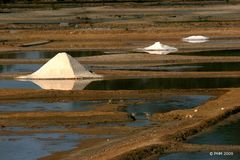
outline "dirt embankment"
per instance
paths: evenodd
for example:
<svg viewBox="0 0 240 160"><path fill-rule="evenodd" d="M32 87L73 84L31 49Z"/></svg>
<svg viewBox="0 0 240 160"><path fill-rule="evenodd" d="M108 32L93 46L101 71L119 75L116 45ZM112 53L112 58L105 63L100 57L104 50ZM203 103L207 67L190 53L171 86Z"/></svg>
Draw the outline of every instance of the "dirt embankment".
<svg viewBox="0 0 240 160"><path fill-rule="evenodd" d="M44 90L24 89L0 89L0 103L10 102L19 101L17 102L30 100L34 101L35 100L40 100L48 102L66 101L83 100L116 100L116 101L128 99L157 99L162 96L181 95L197 95L201 94L216 95L220 95L225 93L229 89L173 89L151 90L108 90L110 91L102 90L76 90L68 91L48 90Z"/></svg>
<svg viewBox="0 0 240 160"><path fill-rule="evenodd" d="M0 122L1 126L26 126L30 127L35 126L74 126L84 124L99 123L116 122L133 121L134 118L127 114L128 113L120 112L109 112L93 111L89 111L87 112L22 112L24 113L18 112L10 113L2 112L0 116Z"/></svg>
<svg viewBox="0 0 240 160"><path fill-rule="evenodd" d="M239 38L240 34L239 27L240 22L239 15L239 5L190 6L159 6L135 7L131 6L69 8L54 10L27 10L19 12L9 9L9 13L0 13L0 52L15 51L49 50L62 51L86 49L91 50L117 50L132 51L149 45L156 41L176 47L182 52L187 52L199 50L239 49ZM28 112L24 113L14 112L1 112L0 117L1 126L18 126L39 127L51 125L70 126L67 132L103 133L123 132L128 131L123 137L118 137L112 140L99 143L89 143L72 151L53 155L45 159L83 160L96 159L100 160L115 159L143 159L174 151L193 150L215 149L224 150L228 146L198 146L182 144L185 139L204 130L231 115L239 112L239 89L229 89L228 93L224 90L217 92L210 90L204 90L205 93L214 93L220 97L210 101L194 109L173 111L163 114L154 114L150 119L159 123L154 126L143 128L133 132L126 128L122 130L118 127L114 129L103 127L106 132L94 127L90 130L78 129L74 126L80 124L130 121L134 119L126 113L120 112L121 107L109 106L99 110L84 112ZM154 99L162 95L182 94L187 92L183 90L119 91L56 91L36 90L0 89L0 103L33 100L51 101L68 100L118 100L136 98ZM114 55L79 58L80 62L84 64L105 65L139 65L174 64L211 62L240 62L239 57L219 57L179 56L175 55L165 56L133 53L135 54ZM114 77L124 74L128 77L200 77L238 77L240 72L188 73L175 73L124 71L97 71L103 74ZM210 42L199 45L182 42L182 37L198 34L210 36ZM0 63L5 64L28 63L44 63L47 59L35 60L10 60L2 59ZM48 44L28 47L21 47L25 44L43 40L52 41ZM226 149L233 151L239 151L239 146L233 146ZM13 74L0 75L1 78L13 78ZM199 93L192 89L191 94Z"/></svg>

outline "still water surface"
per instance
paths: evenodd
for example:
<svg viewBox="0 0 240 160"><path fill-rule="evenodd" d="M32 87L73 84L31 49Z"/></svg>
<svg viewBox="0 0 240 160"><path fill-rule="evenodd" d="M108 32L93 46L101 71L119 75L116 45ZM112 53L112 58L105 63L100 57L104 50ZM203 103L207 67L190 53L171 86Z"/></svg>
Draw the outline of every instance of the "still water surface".
<svg viewBox="0 0 240 160"><path fill-rule="evenodd" d="M50 80L46 80L32 81L34 82L28 81L6 80L0 80L0 88L20 88L43 89L49 89L72 90L83 90L81 89L90 90L131 90L154 89L183 89L206 88L223 88L240 87L240 78L141 78L137 79L129 79L107 80L96 80L98 81L90 80Z"/></svg>

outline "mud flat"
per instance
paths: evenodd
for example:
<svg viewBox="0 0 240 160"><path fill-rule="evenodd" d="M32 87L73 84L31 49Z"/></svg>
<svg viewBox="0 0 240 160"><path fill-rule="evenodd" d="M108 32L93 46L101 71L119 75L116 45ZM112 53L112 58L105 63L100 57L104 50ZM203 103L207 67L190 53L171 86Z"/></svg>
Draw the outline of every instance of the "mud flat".
<svg viewBox="0 0 240 160"><path fill-rule="evenodd" d="M202 94L217 95L217 96L225 93L229 89L195 89L187 90L189 89L184 90L184 89L151 90L120 90L110 91L112 90L106 91L101 90L97 91L93 90L75 91L63 91L59 92L58 90L42 90L20 89L0 89L0 100L1 102L16 101L39 100L45 100L51 102L62 100L63 101L74 100L113 100L136 99L156 99L160 96L179 95L195 95Z"/></svg>
<svg viewBox="0 0 240 160"><path fill-rule="evenodd" d="M90 111L88 112L30 112L18 113L20 112L14 113L1 113L1 122L0 122L2 126L26 126L30 125L34 126L39 125L39 126L64 125L68 125L87 124L101 122L113 122L130 121L134 119L129 115L125 113L107 112L96 112Z"/></svg>
<svg viewBox="0 0 240 160"><path fill-rule="evenodd" d="M0 44L0 51L43 50L61 50L100 49L104 50L109 49L125 49L130 50L143 47L156 41L163 41L182 50L208 50L232 48L239 49L239 44L235 43L226 44L222 43L206 43L199 46L181 42L181 38L191 35L199 34L208 36L213 39L234 39L239 38L239 4L230 5L224 4L214 5L194 6L190 5L176 6L163 5L145 6L120 5L114 6L85 7L65 8L54 10L50 9L41 9L37 10L27 9L19 11L8 9L8 13L1 13L0 18L1 23L0 27L1 38L7 41ZM19 45L40 40L52 40L53 42L48 44L37 46L27 47L29 48L19 47ZM68 24L62 27L60 24Z"/></svg>
<svg viewBox="0 0 240 160"><path fill-rule="evenodd" d="M224 119L229 116L236 113L240 110L238 101L239 89L232 89L218 98L210 101L198 107L193 109L182 110L178 110L165 113L159 113L152 116L151 119L157 121L173 121L178 122L171 125L163 125L166 127L157 126L149 128L135 134L130 135L122 138L116 139L112 142L107 144L103 144L92 148L91 147L87 150L81 150L76 149L71 152L66 153L57 158L66 157L63 159L95 159L93 158L102 159L144 159L158 155L171 152L181 151L186 149L182 143L185 139L200 132ZM239 146L226 147L222 146L209 146L204 148L200 146L201 149L206 151L213 150L217 148L222 150L225 149L225 150L239 152ZM196 147L187 147L188 149ZM195 109L199 111L194 112Z"/></svg>
<svg viewBox="0 0 240 160"><path fill-rule="evenodd" d="M228 152L229 148L224 150L223 148L232 147L233 145L236 149L236 147L239 143L238 132L239 134L239 119L240 113L233 115L228 118L222 122L221 122L215 126L208 129L205 132L192 137L186 141L190 144L188 147L190 148L185 151L173 153L171 153L165 156L165 155L155 159L154 160L160 159L159 160L165 159L163 160L181 159L179 160L190 159L206 160L215 159L228 159L235 160L239 159L240 155L238 150L232 151L233 152ZM215 144L217 146L215 150L211 152L210 150L207 151L199 148L201 147L211 148L213 149ZM220 146L221 145L223 150L221 152ZM196 150L194 150L198 148L200 149L198 151Z"/></svg>
<svg viewBox="0 0 240 160"><path fill-rule="evenodd" d="M89 99L87 94L96 93L100 95L99 97L95 97L95 99L103 99L104 103L96 102L90 103L92 111L84 111L80 112L74 111L70 112L62 111L33 111L17 112L18 109L5 112L2 109L0 119L1 128L0 135L5 140L1 142L1 145L5 146L5 143L12 144L11 140L16 138L16 143L23 141L23 143L32 143L31 137L37 137L34 135L42 135L50 137L52 134L63 135L81 134L79 135L85 134L86 136L97 135L97 139L89 139L85 138L83 141L80 137L80 148L86 149L87 148L99 144L103 144L107 142L114 141L115 138L134 134L152 126L145 125L136 127L132 124L130 126L122 124L133 123L137 123L133 117L129 115L130 110L126 113L122 111L126 109L128 103L132 104L141 103L142 99L152 101L156 101L162 96L164 101L168 102L172 98L166 100L166 97L177 96L182 97L182 94L189 95L191 99L195 95L197 104L202 101L200 96L198 101L199 94L209 94L219 96L226 92L226 90L223 89L219 90L162 90L116 91L85 91L81 93L80 91L65 91L61 92L57 91L53 91L55 95L55 98L48 97L48 99L41 99L38 94L37 99L32 99L9 96L13 99L6 99L3 95L7 93L8 90L2 90L2 97L0 104L7 107L7 103L18 103L26 101L25 103L33 101L46 101L47 104L61 99L61 101L72 101L73 99L77 99L81 97L82 100ZM102 135L113 135L118 137L112 138L98 138ZM23 90L16 90L15 94L23 96ZM107 105L104 100L108 99L108 95L113 98ZM180 102L179 97L174 103L184 103L187 99ZM41 145L42 141L34 142L35 145ZM72 143L67 138L65 143ZM56 153L58 156L64 154L65 152L60 153ZM55 139L48 138L49 141L55 141ZM9 90L9 93L14 94L13 90ZM46 154L41 154L37 156L46 156ZM46 93L51 92L46 89ZM43 138L39 138L39 140L44 140ZM73 148L65 148L69 150ZM41 148L38 152L42 152ZM64 98L64 95L69 97ZM72 92L74 94L68 94ZM192 105L191 102L189 108ZM55 146L49 146L50 148Z"/></svg>
<svg viewBox="0 0 240 160"><path fill-rule="evenodd" d="M188 152L230 151L240 153L239 145L188 144L184 141L192 136L205 131L226 118L240 111L239 100L240 91L239 86L239 69L232 71L196 72L171 72L115 70L110 69L104 70L96 70L98 74L103 74L107 79L94 82L83 90L62 91L54 90L43 90L35 85L25 89L29 82L21 83L12 79L18 75L27 74L28 70L21 72L0 74L0 104L11 103L25 103L33 101L52 102L82 100L94 101L103 100L109 102L104 106L95 106L93 110L75 111L40 111L30 110L25 112L10 110L0 112L0 124L1 128L0 135L7 140L6 144L13 144L18 137L13 136L31 136L25 142L32 142L31 135L38 134L45 134L44 137L51 133L60 134L83 134L110 135L115 137L107 138L96 137L92 139L82 141L76 148L72 147L57 151L71 150L66 152L43 154L44 159L86 160L93 159L101 160L134 159L146 159L155 158L169 153ZM239 3L225 5L222 2L215 6L211 1L211 5L196 6L192 5L183 5L177 6L165 5L143 6L123 5L109 6L65 8L53 9L42 8L37 10L33 9L6 9L0 15L0 31L2 42L0 39L0 65L23 64L43 64L50 58L48 54L42 55L37 52L45 51L50 52L87 50L100 52L82 56L76 54L77 59L83 64L92 67L127 67L165 65L176 65L202 63L240 62L239 50L240 38L239 28L240 24L239 11ZM146 114L147 121L152 125L133 126L125 123L136 123L137 116L129 113L134 111L126 109L127 101L133 99L140 104L144 101L155 101L161 96L202 95L217 96L194 108L190 107L169 109L165 112ZM172 53L166 56L152 55L145 53L136 53L136 48L143 48L157 41L178 48L180 52ZM190 35L202 35L210 37L210 41L200 44L193 44L182 42L182 38ZM23 47L19 45L42 40L52 41L52 43ZM16 52L16 54L3 56L10 52ZM7 85L13 89L6 89ZM152 103L146 103L149 107Z"/></svg>

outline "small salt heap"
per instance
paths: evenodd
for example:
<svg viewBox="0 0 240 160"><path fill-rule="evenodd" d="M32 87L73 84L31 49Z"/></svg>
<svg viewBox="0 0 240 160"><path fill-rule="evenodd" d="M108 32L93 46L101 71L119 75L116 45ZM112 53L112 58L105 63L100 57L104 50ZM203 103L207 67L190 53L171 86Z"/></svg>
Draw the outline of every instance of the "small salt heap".
<svg viewBox="0 0 240 160"><path fill-rule="evenodd" d="M182 40L186 42L193 43L203 43L208 41L209 39L209 37L201 36L202 35L199 35L195 36L191 36L183 38Z"/></svg>
<svg viewBox="0 0 240 160"><path fill-rule="evenodd" d="M155 42L154 44L148 47L146 47L145 46L144 51L149 53L152 54L163 54L163 55L173 52L177 51L177 48L162 44L159 42Z"/></svg>
<svg viewBox="0 0 240 160"><path fill-rule="evenodd" d="M144 50L153 51L166 51L171 50L169 51L173 50L177 50L177 48L162 44L159 42L155 42L154 44L148 47L145 47Z"/></svg>
<svg viewBox="0 0 240 160"><path fill-rule="evenodd" d="M63 53L59 53L51 59L39 69L35 72L29 75L21 76L15 78L20 79L66 79L75 79L94 78L103 78L101 77L103 76L92 73L85 69L85 67L81 65L78 61L66 53L64 51Z"/></svg>
<svg viewBox="0 0 240 160"><path fill-rule="evenodd" d="M166 55L175 51L159 51L161 50L157 51L152 51L148 50L150 51L144 51L150 54L157 54L162 55Z"/></svg>

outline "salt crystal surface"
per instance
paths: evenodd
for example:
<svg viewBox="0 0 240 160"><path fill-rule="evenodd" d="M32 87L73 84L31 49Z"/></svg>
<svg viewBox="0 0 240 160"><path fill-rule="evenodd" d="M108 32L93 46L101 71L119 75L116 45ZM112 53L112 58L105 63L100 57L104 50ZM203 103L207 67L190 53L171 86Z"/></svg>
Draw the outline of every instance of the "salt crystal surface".
<svg viewBox="0 0 240 160"><path fill-rule="evenodd" d="M103 76L92 73L85 69L86 68L82 65L75 59L66 53L64 52L60 53L59 53L51 59L38 70L35 72L29 75L16 77L18 79L75 79L94 78L100 78Z"/></svg>
<svg viewBox="0 0 240 160"><path fill-rule="evenodd" d="M209 37L201 36L202 35L199 35L195 36L191 36L183 38L182 40L186 42L193 43L200 43L207 42L209 39Z"/></svg>
<svg viewBox="0 0 240 160"><path fill-rule="evenodd" d="M154 44L148 47L145 47L144 50L149 51L176 51L177 49L177 48L162 44L159 42L155 42Z"/></svg>

